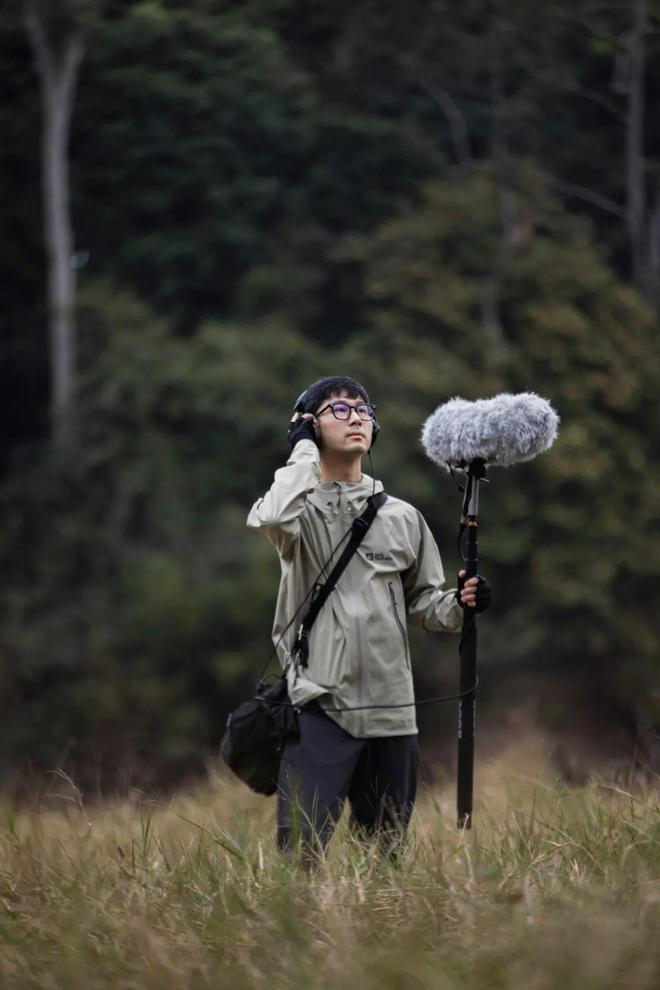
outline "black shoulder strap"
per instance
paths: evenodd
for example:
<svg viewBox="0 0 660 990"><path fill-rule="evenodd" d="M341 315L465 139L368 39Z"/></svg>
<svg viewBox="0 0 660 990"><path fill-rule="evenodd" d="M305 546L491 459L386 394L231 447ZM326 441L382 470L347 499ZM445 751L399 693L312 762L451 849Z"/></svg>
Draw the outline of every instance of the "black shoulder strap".
<svg viewBox="0 0 660 990"><path fill-rule="evenodd" d="M367 498L367 505L363 512L352 522L350 539L325 582L321 585L316 586L310 606L300 626L293 648L293 654L297 656L301 666L306 667L309 653L309 633L321 609L370 527L378 511L388 498L384 491Z"/></svg>

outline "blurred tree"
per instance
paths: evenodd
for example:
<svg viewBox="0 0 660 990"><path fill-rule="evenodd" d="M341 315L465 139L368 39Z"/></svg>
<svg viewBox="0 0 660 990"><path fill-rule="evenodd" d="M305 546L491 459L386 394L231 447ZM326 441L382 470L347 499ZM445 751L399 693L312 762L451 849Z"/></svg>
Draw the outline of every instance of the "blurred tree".
<svg viewBox="0 0 660 990"><path fill-rule="evenodd" d="M358 263L338 260L336 241L351 230L368 231L387 218L400 200L413 201L420 182L496 162L500 187L500 244L482 300L481 318L487 333L502 335L502 275L526 221L517 198L515 175L530 159L543 166L544 181L567 202L593 220L616 268L628 271L631 217L640 213L646 284L652 285L658 251L656 195L660 131L651 110L656 94L658 0L645 0L647 32L639 31L636 105L641 112L633 173L625 163L625 134L633 118L628 83L631 8L627 4L553 3L537 9L522 0L507 5L472 0L458 8L442 0L414 0L403 9L371 3L316 8L296 0L251 0L247 3L105 0L103 26L85 57L72 132L74 210L79 244L93 274L113 277L156 305L180 332L193 333L203 319L281 314L333 347L351 335L362 323L363 271ZM16 288L7 287L5 318L26 362L39 348L35 314L25 313L25 281L39 298L39 258L21 256ZM13 143L3 150L11 183L16 187ZM31 176L26 169L15 192L27 201ZM10 90L21 60L12 51Z"/></svg>
<svg viewBox="0 0 660 990"><path fill-rule="evenodd" d="M90 271L122 280L152 302L183 333L194 332L202 320L232 314L239 318L285 311L297 322L302 319L312 334L332 341L349 331L346 322L354 299L352 274L333 267L329 256L336 234L348 228L369 229L390 213L392 197L413 193L418 179L429 172L432 157L428 143L400 123L356 115L348 101L321 100L314 74L290 60L286 41L260 15L260 3L239 4L118 3L109 11L104 32L86 61L73 137L76 166L76 206L82 242L90 249Z"/></svg>
<svg viewBox="0 0 660 990"><path fill-rule="evenodd" d="M644 0L634 0L630 14L630 27L621 35L616 75L613 85L626 99L626 213L633 277L638 287L657 307L660 303L660 174L656 174L650 208L649 203L649 164L647 150L645 113L646 67L648 45L647 36L652 30L651 18L655 13L656 29L660 26L660 6Z"/></svg>
<svg viewBox="0 0 660 990"><path fill-rule="evenodd" d="M85 48L85 38L98 13L99 0L25 0L25 23L40 82L42 113L41 161L44 226L48 258L48 303L50 334L51 429L54 445L61 452L71 447L74 439L75 417L74 403L76 331L74 319L75 295L75 264L72 226L69 203L69 170L68 151L71 122L79 71Z"/></svg>
<svg viewBox="0 0 660 990"><path fill-rule="evenodd" d="M652 110L658 76L660 5L657 0L637 0L632 4L554 3L536 7L522 0L512 3L470 1L457 7L443 0L412 2L404 8L384 8L378 3L362 3L347 18L337 45L338 56L324 64L322 75L341 78L344 87L360 93L361 105L372 113L395 113L425 125L458 170L469 168L476 160L496 165L501 185L501 256L505 260L518 219L514 190L509 178L530 156L545 169L545 181L593 218L606 233L615 263L621 263L617 244L626 241L626 266L640 289L657 305L659 223L657 185L660 157L660 131ZM482 314L485 327L497 333L500 268L497 264L491 274L491 290Z"/></svg>

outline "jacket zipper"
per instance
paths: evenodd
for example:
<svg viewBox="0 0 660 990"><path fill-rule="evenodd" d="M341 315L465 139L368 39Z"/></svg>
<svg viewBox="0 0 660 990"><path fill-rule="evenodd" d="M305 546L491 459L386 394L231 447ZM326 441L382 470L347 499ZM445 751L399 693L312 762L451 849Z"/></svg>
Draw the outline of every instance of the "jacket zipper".
<svg viewBox="0 0 660 990"><path fill-rule="evenodd" d="M388 586L390 595L393 613L402 638L406 659L406 663L408 662L407 649L407 640L406 633L398 614L395 595L393 588L392 582L388 582Z"/></svg>

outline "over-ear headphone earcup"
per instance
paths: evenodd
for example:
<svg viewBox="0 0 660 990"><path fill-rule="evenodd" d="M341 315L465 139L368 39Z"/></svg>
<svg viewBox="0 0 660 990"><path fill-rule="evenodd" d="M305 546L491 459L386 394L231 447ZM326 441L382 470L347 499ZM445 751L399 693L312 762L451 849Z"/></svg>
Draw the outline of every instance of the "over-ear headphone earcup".
<svg viewBox="0 0 660 990"><path fill-rule="evenodd" d="M306 409L305 409L307 397L309 391L309 387L299 396L295 403L293 411L301 414L301 415L305 413ZM320 426L315 425L314 430L316 437L317 446L321 449L322 445L321 432Z"/></svg>

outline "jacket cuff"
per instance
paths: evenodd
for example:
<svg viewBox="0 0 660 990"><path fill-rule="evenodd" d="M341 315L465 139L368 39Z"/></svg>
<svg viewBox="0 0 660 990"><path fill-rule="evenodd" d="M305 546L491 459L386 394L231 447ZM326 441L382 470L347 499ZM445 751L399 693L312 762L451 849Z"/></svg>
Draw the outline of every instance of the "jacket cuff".
<svg viewBox="0 0 660 990"><path fill-rule="evenodd" d="M302 439L297 442L290 455L286 463L289 465L306 461L314 461L320 464L320 452L318 447L315 442L310 439Z"/></svg>
<svg viewBox="0 0 660 990"><path fill-rule="evenodd" d="M454 593L453 599L449 613L448 618L454 631L459 631L462 626L464 613L464 609L456 598Z"/></svg>

